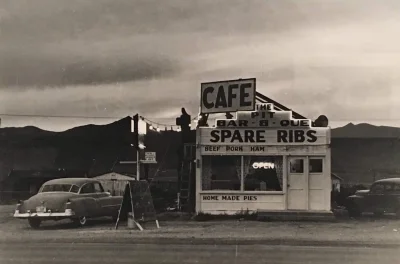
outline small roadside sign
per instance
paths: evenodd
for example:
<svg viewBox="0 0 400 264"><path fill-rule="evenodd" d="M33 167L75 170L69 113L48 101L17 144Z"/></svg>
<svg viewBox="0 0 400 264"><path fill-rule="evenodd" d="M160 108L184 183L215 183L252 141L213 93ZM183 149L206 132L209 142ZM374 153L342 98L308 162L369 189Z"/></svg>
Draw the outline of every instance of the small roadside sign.
<svg viewBox="0 0 400 264"><path fill-rule="evenodd" d="M156 158L156 152L145 152L145 160L140 161L143 163L157 163Z"/></svg>

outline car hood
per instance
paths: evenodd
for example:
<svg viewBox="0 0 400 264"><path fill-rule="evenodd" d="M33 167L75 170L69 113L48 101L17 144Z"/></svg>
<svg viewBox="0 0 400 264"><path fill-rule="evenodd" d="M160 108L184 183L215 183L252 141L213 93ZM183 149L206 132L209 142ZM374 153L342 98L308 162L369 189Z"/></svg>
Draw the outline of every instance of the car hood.
<svg viewBox="0 0 400 264"><path fill-rule="evenodd" d="M33 196L27 200L23 202L21 206L23 211L28 210L35 211L37 206L43 206L55 212L60 211L64 211L65 209L65 204L67 200L73 197L76 197L76 194L73 193L55 192L47 193L39 193Z"/></svg>

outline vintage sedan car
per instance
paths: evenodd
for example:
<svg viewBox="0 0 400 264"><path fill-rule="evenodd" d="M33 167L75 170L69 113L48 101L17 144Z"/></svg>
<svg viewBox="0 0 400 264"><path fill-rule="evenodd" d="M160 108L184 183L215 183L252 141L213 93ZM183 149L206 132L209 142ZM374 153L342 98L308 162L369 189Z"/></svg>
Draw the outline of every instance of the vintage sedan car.
<svg viewBox="0 0 400 264"><path fill-rule="evenodd" d="M369 212L379 216L385 213L396 213L397 217L400 217L400 178L392 178L388 179L379 180L373 183L369 190L361 190L357 191L354 195L347 197L346 206L350 216L354 217L358 217L364 212Z"/></svg>
<svg viewBox="0 0 400 264"><path fill-rule="evenodd" d="M79 226L83 226L87 224L87 219L91 218L109 216L116 218L122 201L122 196L111 196L109 192L105 192L100 182L96 180L87 178L63 178L48 181L42 185L38 193L27 200L18 202L14 215L14 218L27 219L32 228L39 228L42 221L49 220L53 220L70 219Z"/></svg>

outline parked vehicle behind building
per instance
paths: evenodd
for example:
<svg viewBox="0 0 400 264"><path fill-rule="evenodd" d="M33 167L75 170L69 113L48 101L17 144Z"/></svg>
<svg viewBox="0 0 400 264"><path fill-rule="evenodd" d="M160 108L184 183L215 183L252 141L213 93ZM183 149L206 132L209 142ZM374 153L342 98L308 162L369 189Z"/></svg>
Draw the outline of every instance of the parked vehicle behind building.
<svg viewBox="0 0 400 264"><path fill-rule="evenodd" d="M400 217L400 178L392 178L388 179L379 180L373 183L369 190L361 190L357 191L354 195L350 196L346 199L346 207L351 217L356 217L360 216L364 212L370 212L376 215L382 215L385 213L396 213L397 217Z"/></svg>

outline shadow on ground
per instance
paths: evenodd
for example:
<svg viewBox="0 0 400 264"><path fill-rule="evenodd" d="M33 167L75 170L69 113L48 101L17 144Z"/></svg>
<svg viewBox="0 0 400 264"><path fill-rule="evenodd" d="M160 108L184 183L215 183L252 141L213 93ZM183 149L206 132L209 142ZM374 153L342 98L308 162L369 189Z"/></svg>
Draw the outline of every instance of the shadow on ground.
<svg viewBox="0 0 400 264"><path fill-rule="evenodd" d="M110 219L105 218L103 219L88 219L87 224L83 227L77 227L73 222L69 220L51 221L43 221L40 227L37 231L44 230L67 230L72 229L70 230L81 229L89 229L99 227L106 228L104 227L111 228L115 226L115 222ZM26 223L26 225L20 229L24 230L34 230L29 225L27 220L18 220Z"/></svg>

